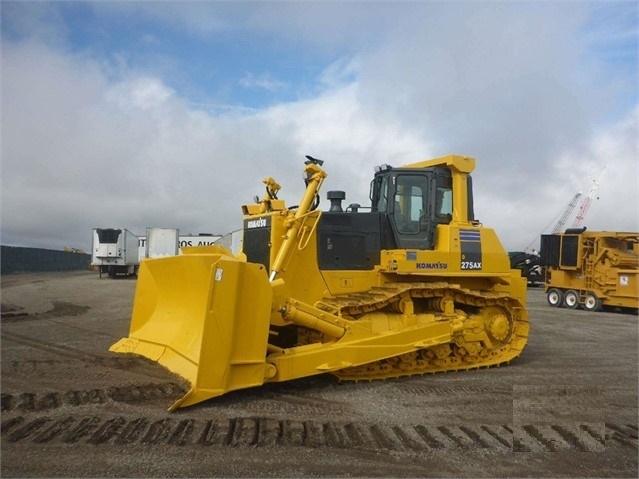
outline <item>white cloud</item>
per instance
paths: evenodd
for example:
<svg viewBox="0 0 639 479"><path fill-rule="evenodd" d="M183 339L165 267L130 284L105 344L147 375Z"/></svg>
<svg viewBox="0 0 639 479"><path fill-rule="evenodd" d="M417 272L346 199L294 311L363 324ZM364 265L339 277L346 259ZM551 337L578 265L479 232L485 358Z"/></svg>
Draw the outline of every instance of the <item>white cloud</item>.
<svg viewBox="0 0 639 479"><path fill-rule="evenodd" d="M372 23L380 31L349 32L347 18L340 16L326 42L330 49L351 40L357 53L342 53L317 78L322 90L316 97L257 110L195 104L158 77L121 62L115 68L38 41L2 44L2 244L88 248L92 226L124 227L141 234L147 226L178 227L184 232L224 233L240 226L240 206L263 192L262 178L273 175L283 186L281 197L296 205L302 190L301 171L305 153L322 159L329 174L324 190L346 190L348 203L366 204L373 165L384 163L399 165L453 152L478 157L474 177L476 213L486 226L494 226L507 249L522 249L552 221L576 191L586 190L605 163L609 165L585 223L591 229L638 230L637 109L610 122L606 102L616 94L615 84L593 84L579 76L584 71L574 34L584 14L580 6L574 16L567 5L547 5L547 9L498 3L482 8L476 4L450 7L429 3L387 13L390 18L403 20L390 30L378 16ZM300 33L306 17L317 17L318 23L308 23L310 37L321 32L334 5L326 10L293 8L284 15L289 35ZM285 83L266 74L247 74L242 80L245 87L276 91ZM265 15L263 28L274 28L278 19Z"/></svg>
<svg viewBox="0 0 639 479"><path fill-rule="evenodd" d="M322 73L320 77L320 81L326 88L334 88L356 82L358 77L360 67L358 58L341 57L326 68Z"/></svg>
<svg viewBox="0 0 639 479"><path fill-rule="evenodd" d="M275 175L284 187L283 198L296 205L303 188L301 173L305 153L324 159L330 176L327 188L347 190L349 201L366 203L373 166L394 157L399 164L406 158L423 157L426 144L415 132L408 131L390 119L369 117L359 102L357 85L329 92L314 100L282 105L251 114L214 116L196 109L157 79L134 75L111 85L89 62L88 66L40 46L26 45L9 50L3 59L4 75L3 92L11 92L11 101L5 103L3 129L3 242L55 247L67 245L86 248L91 226L121 226L142 234L147 226L173 226L189 232L223 233L239 227L241 219L240 206L262 191L261 178ZM45 73L42 69L44 65L52 65Z"/></svg>
<svg viewBox="0 0 639 479"><path fill-rule="evenodd" d="M591 191L595 180L600 177L600 184L582 223L591 231L639 231L639 170L637 136L637 110L635 109L618 122L593 134L578 144L569 147L548 159L547 166L538 170L535 175L502 177L494 181L497 188L486 192L485 183L476 183L476 204L482 221L497 228L499 234L509 249L522 250L530 245L538 247L540 234L549 233L570 201L576 193L582 193L582 197L563 228L571 227L581 204ZM509 193L519 187L520 193Z"/></svg>
<svg viewBox="0 0 639 479"><path fill-rule="evenodd" d="M137 18L160 25L170 29L189 33L202 37L207 37L215 32L226 31L230 28L227 18L227 9L223 2L214 2L196 1L186 2L164 1L160 2L152 1L137 1L135 2L91 2L90 7L95 10L97 14L118 17L124 16Z"/></svg>
<svg viewBox="0 0 639 479"><path fill-rule="evenodd" d="M267 72L256 76L249 72L247 72L239 81L240 85L246 88L253 89L263 89L272 92L285 88L287 84L274 78L271 74Z"/></svg>
<svg viewBox="0 0 639 479"><path fill-rule="evenodd" d="M1 9L2 17L2 26L6 33L24 39L41 41L49 45L63 46L68 32L68 30L58 8L53 2L31 2L26 9L24 2L2 2Z"/></svg>

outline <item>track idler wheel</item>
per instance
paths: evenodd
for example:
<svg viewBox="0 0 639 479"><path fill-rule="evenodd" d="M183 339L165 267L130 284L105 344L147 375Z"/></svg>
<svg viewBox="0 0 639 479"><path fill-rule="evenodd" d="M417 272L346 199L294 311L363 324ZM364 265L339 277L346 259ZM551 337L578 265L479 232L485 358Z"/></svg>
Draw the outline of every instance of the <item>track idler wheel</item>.
<svg viewBox="0 0 639 479"><path fill-rule="evenodd" d="M507 338L510 331L510 323L508 319L505 315L501 314L496 314L489 320L488 331L489 335L496 340L500 342L505 340Z"/></svg>

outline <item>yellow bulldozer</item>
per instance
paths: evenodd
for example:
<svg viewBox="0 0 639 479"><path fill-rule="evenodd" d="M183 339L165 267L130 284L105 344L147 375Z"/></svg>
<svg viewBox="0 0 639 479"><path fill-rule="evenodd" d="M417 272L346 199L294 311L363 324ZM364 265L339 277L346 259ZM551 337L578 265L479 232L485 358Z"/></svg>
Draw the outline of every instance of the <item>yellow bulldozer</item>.
<svg viewBox="0 0 639 479"><path fill-rule="evenodd" d="M398 167L376 166L370 190L370 208L354 204L343 209L344 191L329 191L330 210L319 210L319 191L327 175L321 161L307 155L304 168L306 188L298 206L288 207L278 196L280 185L271 177L265 178L266 194L243 207L243 250L236 255L220 246L182 248L179 256L146 259L141 262L129 334L111 347L111 351L145 356L187 380L192 386L169 410L187 406L236 390L330 372L343 380L371 380L486 367L507 363L518 356L526 346L529 329L526 304L526 281L517 269L511 270L508 256L493 230L483 226L474 218L471 173L475 167L475 158L451 155Z"/></svg>

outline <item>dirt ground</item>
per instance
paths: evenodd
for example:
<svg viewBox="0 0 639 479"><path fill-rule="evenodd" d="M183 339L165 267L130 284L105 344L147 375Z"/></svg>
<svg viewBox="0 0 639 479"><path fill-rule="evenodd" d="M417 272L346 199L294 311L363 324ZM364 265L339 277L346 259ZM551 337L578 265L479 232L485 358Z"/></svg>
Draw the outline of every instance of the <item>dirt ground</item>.
<svg viewBox="0 0 639 479"><path fill-rule="evenodd" d="M109 353L108 347L127 333L136 279L101 279L93 272L8 275L2 278L1 365L1 477L638 477L638 319L636 314L576 311L550 308L541 289L530 288L528 296L531 331L528 345L519 359L507 366L460 373L441 374L366 383L339 383L330 375L238 391L171 414L165 409L184 393L187 386L157 364L141 358Z"/></svg>

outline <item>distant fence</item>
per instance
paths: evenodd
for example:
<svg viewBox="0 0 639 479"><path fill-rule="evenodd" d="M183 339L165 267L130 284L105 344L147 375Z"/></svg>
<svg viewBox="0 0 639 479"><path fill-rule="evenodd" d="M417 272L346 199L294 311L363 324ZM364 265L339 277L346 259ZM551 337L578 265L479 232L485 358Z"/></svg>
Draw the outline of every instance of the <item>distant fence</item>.
<svg viewBox="0 0 639 479"><path fill-rule="evenodd" d="M87 254L37 248L15 247L2 245L0 252L0 274L4 275L19 272L42 272L76 270L88 270L90 267L91 256Z"/></svg>

